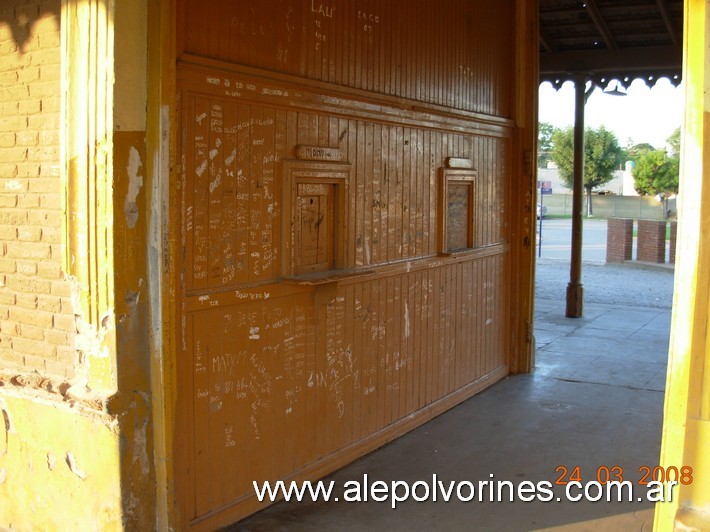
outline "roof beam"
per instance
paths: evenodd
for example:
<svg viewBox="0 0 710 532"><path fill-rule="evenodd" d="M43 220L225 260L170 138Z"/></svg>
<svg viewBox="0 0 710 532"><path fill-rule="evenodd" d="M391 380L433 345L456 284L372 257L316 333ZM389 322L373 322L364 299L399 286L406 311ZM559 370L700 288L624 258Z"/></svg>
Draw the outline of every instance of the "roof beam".
<svg viewBox="0 0 710 532"><path fill-rule="evenodd" d="M669 13L668 7L665 0L657 0L658 7L667 29L670 37L674 45L678 47L679 43L678 36Z"/></svg>
<svg viewBox="0 0 710 532"><path fill-rule="evenodd" d="M557 52L558 50L557 46L552 42L546 32L545 32L542 27L539 30L539 38L540 42L543 46L547 52Z"/></svg>
<svg viewBox="0 0 710 532"><path fill-rule="evenodd" d="M606 45L609 50L616 50L618 47L615 42L612 35L597 6L595 0L585 0L587 11L601 35Z"/></svg>
<svg viewBox="0 0 710 532"><path fill-rule="evenodd" d="M618 72L628 71L630 73L646 70L659 69L676 69L680 72L682 65L682 46L656 46L617 50L582 50L552 53L540 53L540 74L579 72L611 71Z"/></svg>

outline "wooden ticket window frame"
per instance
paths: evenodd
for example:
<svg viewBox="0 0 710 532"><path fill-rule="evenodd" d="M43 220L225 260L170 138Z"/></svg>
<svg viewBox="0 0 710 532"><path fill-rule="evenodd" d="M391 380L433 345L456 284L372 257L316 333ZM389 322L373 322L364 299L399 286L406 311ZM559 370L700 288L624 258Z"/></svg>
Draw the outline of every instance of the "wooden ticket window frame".
<svg viewBox="0 0 710 532"><path fill-rule="evenodd" d="M438 250L440 254L448 255L471 251L475 246L474 220L475 216L474 209L475 182L478 176L477 170L470 168L440 168L440 182L439 221ZM450 236L449 225L451 219L449 209L449 193L452 187L465 187L467 194L466 208L467 212L465 219L466 241L464 247L451 247L448 241Z"/></svg>
<svg viewBox="0 0 710 532"><path fill-rule="evenodd" d="M348 189L351 171L351 165L347 163L296 160L283 162L283 204L282 233L283 237L282 274L284 278L289 278L321 274L345 268L345 253L348 215L347 210ZM302 266L298 264L297 236L299 189L299 185L326 185L332 187L331 202L329 206L329 225L331 233L328 237L329 256L327 262L314 265Z"/></svg>

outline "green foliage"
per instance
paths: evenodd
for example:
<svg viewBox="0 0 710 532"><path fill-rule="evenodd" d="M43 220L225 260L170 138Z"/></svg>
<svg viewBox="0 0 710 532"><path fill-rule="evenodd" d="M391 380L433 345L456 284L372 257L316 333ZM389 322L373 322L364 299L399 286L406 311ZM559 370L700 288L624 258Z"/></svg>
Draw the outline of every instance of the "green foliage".
<svg viewBox="0 0 710 532"><path fill-rule="evenodd" d="M681 135L680 128L678 128L668 137L667 142L670 148L670 156L679 156L680 152Z"/></svg>
<svg viewBox="0 0 710 532"><path fill-rule="evenodd" d="M633 173L635 186L636 191L640 194L656 196L654 195L660 195L666 198L671 195L678 192L679 176L679 155L669 156L665 150L653 150L643 154L636 160L636 167Z"/></svg>
<svg viewBox="0 0 710 532"><path fill-rule="evenodd" d="M554 126L552 124L545 122L540 122L538 125L538 167L545 168L551 159L552 143L552 137L555 130Z"/></svg>
<svg viewBox="0 0 710 532"><path fill-rule="evenodd" d="M585 133L584 158L584 187L588 193L611 180L623 153L613 132L606 130L603 126L598 129L586 128ZM552 136L553 147L552 152L552 159L558 166L561 178L568 188L573 188L574 156L574 132L573 127L555 130Z"/></svg>

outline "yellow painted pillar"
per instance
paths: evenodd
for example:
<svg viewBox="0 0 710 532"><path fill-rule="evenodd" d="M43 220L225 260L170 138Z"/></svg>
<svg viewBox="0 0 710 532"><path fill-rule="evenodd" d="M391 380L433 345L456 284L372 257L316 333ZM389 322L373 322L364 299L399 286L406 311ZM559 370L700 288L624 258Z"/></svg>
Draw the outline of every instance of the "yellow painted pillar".
<svg viewBox="0 0 710 532"><path fill-rule="evenodd" d="M63 178L65 182L64 251L64 269L73 281L73 304L77 325L76 348L80 355L77 372L83 374L86 389L106 396L116 390L117 383L114 338L113 262L112 229L113 209L112 205L113 83L113 14L107 0L65 0L62 4L62 51L61 62L63 67L61 125Z"/></svg>
<svg viewBox="0 0 710 532"><path fill-rule="evenodd" d="M664 467L692 468L692 475L681 479L685 482L676 488L672 502L657 503L654 530L710 530L710 329L707 322L710 317L710 0L685 0L684 60L683 75L686 91L686 101L682 140L681 181L678 203L679 220L678 251L675 273L675 288L664 415L663 437L660 465Z"/></svg>

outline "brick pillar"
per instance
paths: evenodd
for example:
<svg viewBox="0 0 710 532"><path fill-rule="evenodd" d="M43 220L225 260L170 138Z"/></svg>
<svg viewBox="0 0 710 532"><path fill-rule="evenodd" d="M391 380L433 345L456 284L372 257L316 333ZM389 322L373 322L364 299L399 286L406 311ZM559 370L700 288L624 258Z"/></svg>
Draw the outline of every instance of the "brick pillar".
<svg viewBox="0 0 710 532"><path fill-rule="evenodd" d="M637 261L657 263L665 263L665 244L666 222L653 220L638 220L638 227L637 254Z"/></svg>
<svg viewBox="0 0 710 532"><path fill-rule="evenodd" d="M677 231L677 222L673 220L670 224L670 244L669 259L669 263L674 264L676 256Z"/></svg>
<svg viewBox="0 0 710 532"><path fill-rule="evenodd" d="M607 220L607 241L606 262L622 262L632 259L633 229L633 219L611 218Z"/></svg>

